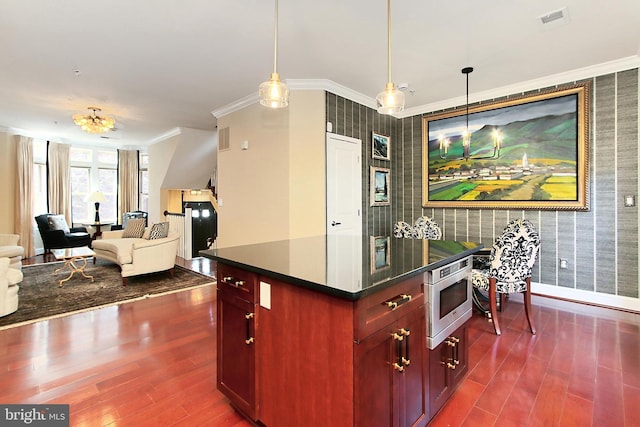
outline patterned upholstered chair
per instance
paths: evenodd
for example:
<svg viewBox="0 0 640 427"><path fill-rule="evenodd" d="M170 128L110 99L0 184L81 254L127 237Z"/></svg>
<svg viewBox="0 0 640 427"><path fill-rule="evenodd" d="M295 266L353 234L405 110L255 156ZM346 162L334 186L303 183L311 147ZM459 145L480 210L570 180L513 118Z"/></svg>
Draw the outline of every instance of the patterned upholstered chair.
<svg viewBox="0 0 640 427"><path fill-rule="evenodd" d="M473 269L471 276L472 284L476 289L488 292L489 309L496 335L502 335L497 316L497 294L524 293L524 300L525 312L531 333L535 335L536 331L532 318L531 299L530 291L532 270L538 256L540 245L539 235L533 223L525 219L518 219L510 222L493 244L489 261L489 269Z"/></svg>
<svg viewBox="0 0 640 427"><path fill-rule="evenodd" d="M416 220L413 226L403 221L398 221L394 226L394 237L399 238L425 239L432 240L438 240L442 238L442 233L438 224L430 218L425 216L422 216Z"/></svg>
<svg viewBox="0 0 640 427"><path fill-rule="evenodd" d="M398 221L394 226L394 237L399 238L417 238L417 235L414 229L411 225L404 221Z"/></svg>
<svg viewBox="0 0 640 427"><path fill-rule="evenodd" d="M438 224L432 219L426 216L422 216L415 221L414 228L419 236L418 238L430 240L440 240L442 237L442 232Z"/></svg>

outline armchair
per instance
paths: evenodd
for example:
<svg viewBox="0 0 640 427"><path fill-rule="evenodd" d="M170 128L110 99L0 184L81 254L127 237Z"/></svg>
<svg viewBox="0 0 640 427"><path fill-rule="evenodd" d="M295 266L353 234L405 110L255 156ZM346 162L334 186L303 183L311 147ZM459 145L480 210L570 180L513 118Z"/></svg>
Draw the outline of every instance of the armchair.
<svg viewBox="0 0 640 427"><path fill-rule="evenodd" d="M45 254L50 252L53 249L62 249L86 246L90 246L91 238L85 227L68 227L64 218L60 215L56 215L48 213L34 217L36 221L44 246Z"/></svg>
<svg viewBox="0 0 640 427"><path fill-rule="evenodd" d="M123 230L126 226L129 219L137 219L141 218L145 219L145 226L148 225L148 213L143 211L132 211L123 213L122 224L116 225L111 226L111 230Z"/></svg>
<svg viewBox="0 0 640 427"><path fill-rule="evenodd" d="M531 297L530 291L532 270L537 258L540 246L539 234L531 221L524 219L518 219L510 222L493 244L487 269L473 269L471 275L471 282L475 289L488 292L489 308L481 310L490 315L496 335L502 335L497 316L497 296L511 293L520 292L524 294L524 304L525 312L531 333L535 335L536 331L532 318Z"/></svg>
<svg viewBox="0 0 640 427"><path fill-rule="evenodd" d="M10 267L17 269L21 269L22 263L22 258L24 255L24 248L18 245L19 240L20 236L16 234L0 234L0 257L8 257L10 260Z"/></svg>
<svg viewBox="0 0 640 427"><path fill-rule="evenodd" d="M18 292L19 288L18 284L22 282L23 278L23 272L13 268L9 268L10 260L6 257L0 257L0 316L4 316L12 313L16 311L18 307Z"/></svg>

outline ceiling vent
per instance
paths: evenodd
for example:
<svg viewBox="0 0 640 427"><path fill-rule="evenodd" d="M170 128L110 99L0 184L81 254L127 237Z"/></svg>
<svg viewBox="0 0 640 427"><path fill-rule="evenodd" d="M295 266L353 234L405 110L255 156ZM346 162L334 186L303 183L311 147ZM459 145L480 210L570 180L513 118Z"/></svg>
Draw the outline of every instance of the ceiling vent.
<svg viewBox="0 0 640 427"><path fill-rule="evenodd" d="M555 11L553 11L545 14L539 17L540 22L543 26L546 29L554 27L561 26L569 22L569 16L568 11L566 7L563 8Z"/></svg>

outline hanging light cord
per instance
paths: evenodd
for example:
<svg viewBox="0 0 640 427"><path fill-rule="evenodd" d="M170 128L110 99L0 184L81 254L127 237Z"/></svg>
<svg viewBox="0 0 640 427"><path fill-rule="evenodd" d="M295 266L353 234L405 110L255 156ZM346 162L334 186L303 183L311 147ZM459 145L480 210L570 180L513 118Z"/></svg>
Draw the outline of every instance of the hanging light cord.
<svg viewBox="0 0 640 427"><path fill-rule="evenodd" d="M469 111L469 74L467 71L466 76L466 129L468 135Z"/></svg>
<svg viewBox="0 0 640 427"><path fill-rule="evenodd" d="M274 37L274 73L277 73L277 57L278 35L278 0L276 0L275 3L275 16Z"/></svg>
<svg viewBox="0 0 640 427"><path fill-rule="evenodd" d="M392 82L392 76L391 53L391 5L390 7L391 0L388 0L388 11L387 13L388 21L387 25L388 29L388 35L387 33L388 39L388 82Z"/></svg>

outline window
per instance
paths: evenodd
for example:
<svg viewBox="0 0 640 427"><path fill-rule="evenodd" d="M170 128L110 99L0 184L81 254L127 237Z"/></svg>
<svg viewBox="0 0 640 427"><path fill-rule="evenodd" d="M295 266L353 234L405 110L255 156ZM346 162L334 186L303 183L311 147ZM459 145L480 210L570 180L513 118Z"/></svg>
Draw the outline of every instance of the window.
<svg viewBox="0 0 640 427"><path fill-rule="evenodd" d="M149 185L148 162L148 153L139 153L139 186L140 190L139 197L139 210L143 211L148 212L148 199Z"/></svg>
<svg viewBox="0 0 640 427"><path fill-rule="evenodd" d="M73 222L82 223L93 222L95 211L94 203L87 201L87 197L94 191L102 192L106 200L99 205L100 217L102 221L111 221L116 222L117 218L117 150L109 150L102 148L80 147L72 146L70 150L72 207Z"/></svg>
<svg viewBox="0 0 640 427"><path fill-rule="evenodd" d="M33 155L34 159L33 172L33 194L32 207L34 216L47 213L47 187L46 164L46 157L47 143L43 140L37 140L33 139Z"/></svg>

